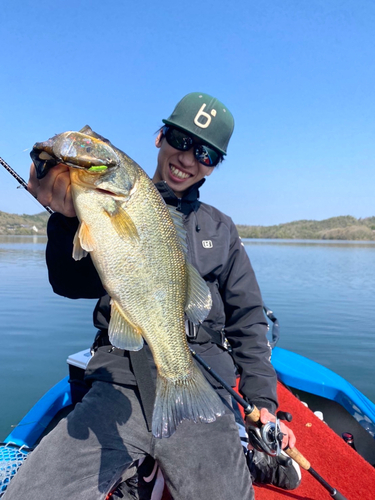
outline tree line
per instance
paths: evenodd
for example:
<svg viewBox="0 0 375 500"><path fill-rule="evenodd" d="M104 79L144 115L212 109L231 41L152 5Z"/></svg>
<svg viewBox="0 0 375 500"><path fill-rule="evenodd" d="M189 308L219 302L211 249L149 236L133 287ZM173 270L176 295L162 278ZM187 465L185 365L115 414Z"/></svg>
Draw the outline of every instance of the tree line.
<svg viewBox="0 0 375 500"><path fill-rule="evenodd" d="M371 217L357 219L352 216L340 216L326 219L321 221L309 220L302 220L276 225L269 226L249 225L236 225L241 238L266 239L312 239L335 240L365 240L370 241L375 240L375 216ZM33 215L22 215L6 213L0 211L0 234L5 235L15 234L17 235L46 234L47 223L49 216L48 212L43 212Z"/></svg>
<svg viewBox="0 0 375 500"><path fill-rule="evenodd" d="M326 219L321 221L309 220L302 220L271 226L260 226L236 225L241 238L288 239L308 239L331 240L363 240L370 241L375 240L375 217L361 218L357 219L352 216L340 216Z"/></svg>

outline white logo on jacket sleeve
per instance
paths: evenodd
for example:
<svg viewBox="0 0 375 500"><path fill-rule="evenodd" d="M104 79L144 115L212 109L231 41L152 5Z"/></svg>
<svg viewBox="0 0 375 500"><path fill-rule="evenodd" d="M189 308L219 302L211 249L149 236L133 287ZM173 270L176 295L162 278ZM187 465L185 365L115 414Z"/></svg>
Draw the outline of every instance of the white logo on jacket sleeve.
<svg viewBox="0 0 375 500"><path fill-rule="evenodd" d="M213 244L211 240L203 240L202 243L203 248L213 248Z"/></svg>

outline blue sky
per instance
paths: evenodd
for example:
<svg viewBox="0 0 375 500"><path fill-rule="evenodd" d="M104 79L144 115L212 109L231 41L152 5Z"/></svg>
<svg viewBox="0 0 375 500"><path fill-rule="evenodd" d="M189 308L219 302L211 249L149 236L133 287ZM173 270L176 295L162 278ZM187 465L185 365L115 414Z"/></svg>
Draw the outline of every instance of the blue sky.
<svg viewBox="0 0 375 500"><path fill-rule="evenodd" d="M193 90L210 93L224 102L234 115L236 124L227 159L201 189L201 198L231 216L236 223L268 225L303 219L319 220L339 215L374 216L375 156L375 3L371 0L274 0L161 2L149 1L128 2L124 0L90 1L3 0L1 9L0 156L27 180L29 169L29 151L34 143L66 130L78 130L86 123L128 154L152 176L156 165L155 132L180 98ZM0 166L0 210L13 213L38 213L42 208Z"/></svg>

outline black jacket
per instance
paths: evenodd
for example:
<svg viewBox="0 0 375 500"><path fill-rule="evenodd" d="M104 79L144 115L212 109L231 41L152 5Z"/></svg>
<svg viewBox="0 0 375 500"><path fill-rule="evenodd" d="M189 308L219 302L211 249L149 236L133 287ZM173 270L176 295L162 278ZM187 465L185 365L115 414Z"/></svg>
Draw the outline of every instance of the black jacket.
<svg viewBox="0 0 375 500"><path fill-rule="evenodd" d="M199 191L202 181L190 189L183 199L178 199L166 183L161 182L156 185L167 204L173 205L183 212L188 244L188 258L206 281L211 291L213 302L212 308L203 326L209 327L207 331L200 327L197 338L191 340L196 351L231 385L235 386L234 360L240 375L240 392L250 402L274 412L277 406L276 383L276 374L270 362L271 351L266 338L267 324L263 311L261 294L247 254L239 237L235 226L230 218L213 207L198 201ZM76 262L72 258L72 240L79 223L76 218L70 219L56 213L50 217L48 228L47 260L50 283L56 293L71 298L100 298L94 312L94 324L101 332L103 346L97 349L86 370L86 381L98 379L121 384L136 384L127 351L112 350L106 339L106 334L110 313L109 298L102 286L98 275L89 257ZM223 329L232 349L232 358L228 352L213 342L209 334L210 329L219 332ZM214 387L219 386L211 377L207 376ZM153 369L151 352L147 351Z"/></svg>

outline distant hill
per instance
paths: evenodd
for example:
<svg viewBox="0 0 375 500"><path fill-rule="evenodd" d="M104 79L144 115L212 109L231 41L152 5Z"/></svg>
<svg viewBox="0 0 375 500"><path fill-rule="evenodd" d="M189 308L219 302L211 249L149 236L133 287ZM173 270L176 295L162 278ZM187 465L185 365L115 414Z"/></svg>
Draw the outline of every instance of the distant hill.
<svg viewBox="0 0 375 500"><path fill-rule="evenodd" d="M49 212L43 212L33 215L25 215L11 214L0 211L0 235L33 235L31 234L45 235L47 223L49 216Z"/></svg>
<svg viewBox="0 0 375 500"><path fill-rule="evenodd" d="M257 226L237 225L238 232L242 238L289 239L307 239L340 240L375 240L375 217L370 217L362 219L357 219L351 216L339 216L320 221L308 220L303 220L271 226Z"/></svg>
<svg viewBox="0 0 375 500"><path fill-rule="evenodd" d="M360 240L375 240L375 216L362 219L357 219L351 216L342 216L326 219L321 221L307 220L303 220L271 226L259 226L237 225L240 236L244 238L285 239ZM35 215L25 215L11 214L0 211L0 235L8 235L12 234L21 235L27 235L36 234L45 235L47 223L49 215L46 211Z"/></svg>

